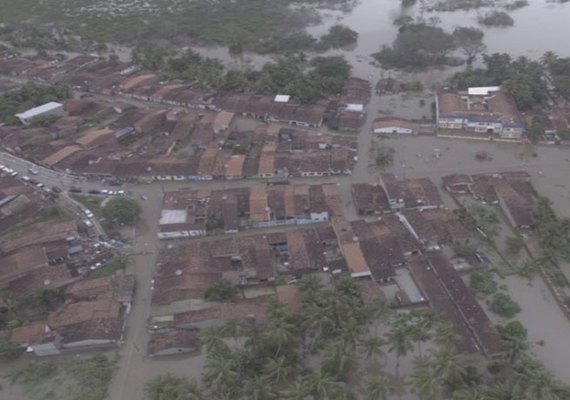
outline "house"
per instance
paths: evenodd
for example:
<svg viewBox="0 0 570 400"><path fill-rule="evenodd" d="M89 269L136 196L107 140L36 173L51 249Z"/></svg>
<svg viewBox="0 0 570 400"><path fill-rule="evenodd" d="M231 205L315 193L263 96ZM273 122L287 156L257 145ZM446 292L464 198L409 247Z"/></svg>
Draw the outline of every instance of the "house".
<svg viewBox="0 0 570 400"><path fill-rule="evenodd" d="M445 88L438 91L436 97L436 123L439 134L463 133L482 138L490 138L497 137L512 140L520 140L525 130L525 124L512 96L500 87L481 87L469 88L467 92L458 92Z"/></svg>
<svg viewBox="0 0 570 400"><path fill-rule="evenodd" d="M373 133L383 135L396 135L400 134L407 135L418 135L420 128L420 124L413 121L400 118L390 117L385 117L376 119L373 124Z"/></svg>
<svg viewBox="0 0 570 400"><path fill-rule="evenodd" d="M201 349L201 341L199 333L193 331L181 330L174 330L169 332L157 333L151 335L147 346L147 354L151 357L156 357L196 352Z"/></svg>
<svg viewBox="0 0 570 400"><path fill-rule="evenodd" d="M220 111L216 116L213 123L214 134L218 134L224 131L228 130L231 125L234 118L234 113L226 111Z"/></svg>
<svg viewBox="0 0 570 400"><path fill-rule="evenodd" d="M381 174L380 182L384 188L387 195L390 206L393 210L398 210L404 208L417 208L421 210L432 208L443 207L443 201L435 184L429 178L410 178L401 180L397 180L394 174Z"/></svg>
<svg viewBox="0 0 570 400"><path fill-rule="evenodd" d="M353 184L351 188L353 201L356 209L359 215L364 215L382 213L390 210L390 204L386 193L383 187L378 184L372 184L361 183L357 184Z"/></svg>
<svg viewBox="0 0 570 400"><path fill-rule="evenodd" d="M287 285L280 285L275 287L278 302L285 306L286 309L292 314L297 315L301 313L303 307L299 287L293 284Z"/></svg>
<svg viewBox="0 0 570 400"><path fill-rule="evenodd" d="M465 194L470 192L471 185L474 183L472 178L468 175L464 174L453 174L442 177L443 185L447 192L454 194Z"/></svg>
<svg viewBox="0 0 570 400"><path fill-rule="evenodd" d="M41 117L52 116L64 116L65 112L63 104L56 102L49 102L42 105L33 108L21 113L15 115L20 121L23 125L28 126L32 124L36 120Z"/></svg>

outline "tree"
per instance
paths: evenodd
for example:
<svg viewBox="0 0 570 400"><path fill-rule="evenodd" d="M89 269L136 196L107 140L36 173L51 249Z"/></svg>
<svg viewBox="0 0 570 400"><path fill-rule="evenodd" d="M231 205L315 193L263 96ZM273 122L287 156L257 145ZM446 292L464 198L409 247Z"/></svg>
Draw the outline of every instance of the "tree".
<svg viewBox="0 0 570 400"><path fill-rule="evenodd" d="M469 386L457 390L453 392L453 400L487 400L488 398L482 388L475 386Z"/></svg>
<svg viewBox="0 0 570 400"><path fill-rule="evenodd" d="M467 258L471 258L475 256L476 250L474 247L466 244L457 244L459 245L454 245L453 248L454 254L458 257Z"/></svg>
<svg viewBox="0 0 570 400"><path fill-rule="evenodd" d="M292 376L294 372L294 368L284 356L280 356L276 358L271 358L265 363L263 367L263 371L265 375L269 379L276 384L282 384L286 382Z"/></svg>
<svg viewBox="0 0 570 400"><path fill-rule="evenodd" d="M495 294L498 288L498 284L495 281L491 272L489 271L482 271L476 270L470 273L470 288L473 293L480 298L484 298L490 295Z"/></svg>
<svg viewBox="0 0 570 400"><path fill-rule="evenodd" d="M500 292L495 294L492 299L490 303L490 309L497 314L505 318L512 318L521 311L520 307L508 294Z"/></svg>
<svg viewBox="0 0 570 400"><path fill-rule="evenodd" d="M304 376L303 381L307 388L307 392L315 398L315 400L321 400L326 399L334 394L340 387L340 383L335 380L334 377L322 371L314 372L316 371L312 371Z"/></svg>
<svg viewBox="0 0 570 400"><path fill-rule="evenodd" d="M406 324L400 323L396 323L386 335L389 346L388 353L395 353L396 357L396 377L399 378L400 357L405 357L408 353L412 352L414 348L412 340L412 333L410 327Z"/></svg>
<svg viewBox="0 0 570 400"><path fill-rule="evenodd" d="M390 396L395 393L395 389L394 385L381 374L377 374L367 380L364 387L365 398L368 400L388 400Z"/></svg>
<svg viewBox="0 0 570 400"><path fill-rule="evenodd" d="M459 48L467 58L466 60L468 65L472 64L476 57L486 49L486 47L482 40L485 34L479 29L471 27L458 27L453 32L453 36Z"/></svg>
<svg viewBox="0 0 570 400"><path fill-rule="evenodd" d="M478 22L483 25L488 26L512 26L514 23L514 19L505 12L504 11L492 10L483 15L478 18Z"/></svg>
<svg viewBox="0 0 570 400"><path fill-rule="evenodd" d="M528 333L523 324L518 321L511 321L504 325L498 325L497 327L503 341L507 355L511 364L515 363L528 348Z"/></svg>
<svg viewBox="0 0 570 400"><path fill-rule="evenodd" d="M416 362L411 378L411 383L414 385L421 400L439 400L443 398L441 381L436 369L428 358L419 358Z"/></svg>
<svg viewBox="0 0 570 400"><path fill-rule="evenodd" d="M344 381L348 380L349 375L354 373L358 365L357 358L354 350L351 345L346 345L344 341L338 340L328 346L325 351L325 355L323 360L322 367L323 372L329 374L337 379L337 380Z"/></svg>
<svg viewBox="0 0 570 400"><path fill-rule="evenodd" d="M383 337L374 335L368 335L360 340L360 345L361 351L365 358L374 362L377 362L377 360L385 355L384 348L387 344Z"/></svg>
<svg viewBox="0 0 570 400"><path fill-rule="evenodd" d="M510 254L519 254L524 244L524 240L519 236L510 236L506 238L505 243Z"/></svg>
<svg viewBox="0 0 570 400"><path fill-rule="evenodd" d="M145 399L150 400L200 400L205 399L198 385L195 381L191 381L185 378L178 377L168 374L166 375L160 375L148 382L145 386Z"/></svg>
<svg viewBox="0 0 570 400"><path fill-rule="evenodd" d="M136 223L140 215L142 210L139 204L135 199L126 197L115 197L108 201L101 210L104 218L114 224L123 225Z"/></svg>
<svg viewBox="0 0 570 400"><path fill-rule="evenodd" d="M211 283L206 287L205 294L205 299L209 301L232 301L236 298L239 291L236 287L226 280L222 280L220 281Z"/></svg>
<svg viewBox="0 0 570 400"><path fill-rule="evenodd" d="M276 399L277 395L265 377L254 376L246 380L244 387L245 394L248 400L271 400Z"/></svg>
<svg viewBox="0 0 570 400"><path fill-rule="evenodd" d="M304 400L308 399L310 387L309 389L306 384L303 380L302 382L295 382L292 387L290 387L282 392L283 397L288 400Z"/></svg>

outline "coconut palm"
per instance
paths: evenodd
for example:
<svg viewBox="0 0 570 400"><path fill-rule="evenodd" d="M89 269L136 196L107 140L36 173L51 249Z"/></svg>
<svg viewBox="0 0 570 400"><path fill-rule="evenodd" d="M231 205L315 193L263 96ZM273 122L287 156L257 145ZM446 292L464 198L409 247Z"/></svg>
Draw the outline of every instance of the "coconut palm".
<svg viewBox="0 0 570 400"><path fill-rule="evenodd" d="M414 350L413 342L412 341L410 327L407 325L399 324L393 327L387 334L386 337L389 345L388 352L391 353L395 353L396 357L396 377L399 378L399 374L400 358L405 356Z"/></svg>
<svg viewBox="0 0 570 400"><path fill-rule="evenodd" d="M486 400L488 399L484 391L480 387L476 386L465 387L460 389L453 392L453 400Z"/></svg>
<svg viewBox="0 0 570 400"><path fill-rule="evenodd" d="M240 382L240 376L237 370L236 360L230 355L213 353L215 354L209 354L204 366L203 380L205 384L211 387L233 389L238 387Z"/></svg>
<svg viewBox="0 0 570 400"><path fill-rule="evenodd" d="M494 382L490 387L486 394L488 400L520 400L524 398L524 391L518 382L514 382L514 381L510 379L508 380L502 380Z"/></svg>
<svg viewBox="0 0 570 400"><path fill-rule="evenodd" d="M234 318L225 322L222 326L219 332L223 336L230 336L234 341L236 349L239 347L239 340L245 336L249 331L248 327L246 326L246 322L236 318Z"/></svg>
<svg viewBox="0 0 570 400"><path fill-rule="evenodd" d="M309 394L313 396L315 400L325 399L333 395L340 387L340 383L335 380L333 376L322 371L314 372L316 371L312 371L304 376L303 382L306 386Z"/></svg>
<svg viewBox="0 0 570 400"><path fill-rule="evenodd" d="M248 400L271 400L276 399L277 395L272 389L272 385L263 377L253 376L248 379L245 383L244 388L245 395Z"/></svg>
<svg viewBox="0 0 570 400"><path fill-rule="evenodd" d="M454 346L459 339L459 337L451 323L447 321L443 321L435 324L434 327L434 340L437 345L443 347Z"/></svg>
<svg viewBox="0 0 570 400"><path fill-rule="evenodd" d="M442 387L443 389L442 380L438 371L429 358L419 358L417 360L412 374L410 380L416 389L421 400L438 400L443 398Z"/></svg>
<svg viewBox="0 0 570 400"><path fill-rule="evenodd" d="M284 399L291 400L306 400L309 396L309 390L307 386L302 382L295 382L293 386L286 390L281 393L281 395Z"/></svg>
<svg viewBox="0 0 570 400"><path fill-rule="evenodd" d="M373 362L377 362L377 360L385 355L384 348L387 344L387 343L382 337L373 335L368 335L360 339L360 349L365 358Z"/></svg>
<svg viewBox="0 0 570 400"><path fill-rule="evenodd" d="M347 346L343 340L337 340L327 347L322 365L323 370L340 380L346 380L350 372L354 373L358 365L357 358L355 352L351 346Z"/></svg>
<svg viewBox="0 0 570 400"><path fill-rule="evenodd" d="M214 328L207 328L202 331L202 339L206 345L206 349L208 354L215 353L221 353L225 354L232 353L228 346L224 341L221 336L218 330Z"/></svg>
<svg viewBox="0 0 570 400"><path fill-rule="evenodd" d="M277 346L275 356L279 356L283 347L296 342L297 336L297 329L290 315L284 310L283 306L277 303L273 303L269 311L269 315L268 322L265 327L263 333L270 343Z"/></svg>
<svg viewBox="0 0 570 400"><path fill-rule="evenodd" d="M432 352L432 357L430 360L438 377L442 382L453 385L456 385L462 382L466 372L464 362L458 354L453 349L447 348L443 348Z"/></svg>
<svg viewBox="0 0 570 400"><path fill-rule="evenodd" d="M558 58L557 54L552 51L547 51L540 57L540 62L544 67L549 68L558 60Z"/></svg>
<svg viewBox="0 0 570 400"><path fill-rule="evenodd" d="M263 367L263 371L265 375L269 379L273 382L277 384L281 384L287 381L291 376L294 372L294 368L284 356L280 356L276 358L271 358L267 361Z"/></svg>
<svg viewBox="0 0 570 400"><path fill-rule="evenodd" d="M388 400L389 397L395 393L395 388L393 384L381 374L378 374L369 379L365 384L364 388L365 398L368 400Z"/></svg>

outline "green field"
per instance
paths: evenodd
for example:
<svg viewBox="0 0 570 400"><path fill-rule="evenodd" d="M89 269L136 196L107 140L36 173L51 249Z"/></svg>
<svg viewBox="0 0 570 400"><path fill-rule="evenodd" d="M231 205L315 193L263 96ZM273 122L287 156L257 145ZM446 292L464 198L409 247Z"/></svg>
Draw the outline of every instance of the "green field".
<svg viewBox="0 0 570 400"><path fill-rule="evenodd" d="M277 34L305 26L313 16L306 10L293 11L289 6L292 0L221 0L215 1L201 0L21 0L0 0L0 21L8 24L9 28L22 29L23 22L32 22L33 26L25 27L26 31L41 31L47 24L55 23L57 27L66 28L85 39L91 39L101 42L119 42L128 43L143 39L155 39L166 38L172 41L181 41L190 38L224 44L235 43L252 43L271 34ZM328 0L327 3L342 4L348 0ZM0 29L0 33L5 39L7 29ZM311 0L307 0L306 3L315 3Z"/></svg>

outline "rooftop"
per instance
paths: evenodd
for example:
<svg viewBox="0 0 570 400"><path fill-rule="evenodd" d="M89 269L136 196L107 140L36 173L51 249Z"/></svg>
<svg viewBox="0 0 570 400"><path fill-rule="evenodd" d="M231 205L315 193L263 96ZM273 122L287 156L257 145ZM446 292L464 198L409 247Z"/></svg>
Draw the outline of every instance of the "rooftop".
<svg viewBox="0 0 570 400"><path fill-rule="evenodd" d="M63 104L56 102L49 102L47 103L30 109L22 113L16 114L17 117L23 119L28 119L60 108L63 108Z"/></svg>

